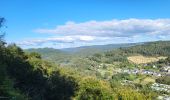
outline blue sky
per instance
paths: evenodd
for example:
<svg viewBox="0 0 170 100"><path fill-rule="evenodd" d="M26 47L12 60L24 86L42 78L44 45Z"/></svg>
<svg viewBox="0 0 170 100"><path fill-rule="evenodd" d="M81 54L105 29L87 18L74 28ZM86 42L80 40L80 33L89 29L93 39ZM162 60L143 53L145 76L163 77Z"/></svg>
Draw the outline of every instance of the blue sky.
<svg viewBox="0 0 170 100"><path fill-rule="evenodd" d="M6 36L5 38L8 43L14 42L20 46L24 48L36 48L43 47L64 48L81 46L88 45L95 45L106 44L119 43L140 42L147 41L166 40L170 39L170 4L170 0L0 0L0 16L1 16L6 18L6 25L8 28L2 30L6 32Z"/></svg>

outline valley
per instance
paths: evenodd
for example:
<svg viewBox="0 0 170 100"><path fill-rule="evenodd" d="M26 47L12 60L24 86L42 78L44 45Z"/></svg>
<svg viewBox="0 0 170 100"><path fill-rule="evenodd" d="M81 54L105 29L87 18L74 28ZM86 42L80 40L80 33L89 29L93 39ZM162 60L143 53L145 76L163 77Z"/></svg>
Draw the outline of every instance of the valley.
<svg viewBox="0 0 170 100"><path fill-rule="evenodd" d="M170 0L0 0L0 83L0 100L170 100L170 14Z"/></svg>
<svg viewBox="0 0 170 100"><path fill-rule="evenodd" d="M98 52L90 53L90 55L82 55L84 54L88 54L88 53L84 53L84 48L82 51L78 49L77 51L78 53L73 52L73 53L66 54L65 57L60 63L55 61L52 57L59 57L60 54L56 54L55 56L46 55L41 52L42 56L45 55L44 59L51 59L52 63L57 63L59 67L64 68L70 68L75 70L84 75L87 75L95 77L99 79L105 80L111 82L119 82L124 85L129 86L140 89L145 88L147 87L149 91L151 91L155 93L159 96L164 97L163 95L167 95L165 97L170 94L169 88L170 86L169 80L170 70L169 54L168 48L170 48L169 41L159 41L155 42L150 42L137 45L113 48L105 51L99 50L101 52ZM92 48L86 48L86 52L91 51ZM165 85L164 81L168 81ZM146 53L147 49L149 52ZM164 77L169 77L165 79L164 78ZM36 52L36 49L33 51ZM50 49L49 52L50 54Z"/></svg>

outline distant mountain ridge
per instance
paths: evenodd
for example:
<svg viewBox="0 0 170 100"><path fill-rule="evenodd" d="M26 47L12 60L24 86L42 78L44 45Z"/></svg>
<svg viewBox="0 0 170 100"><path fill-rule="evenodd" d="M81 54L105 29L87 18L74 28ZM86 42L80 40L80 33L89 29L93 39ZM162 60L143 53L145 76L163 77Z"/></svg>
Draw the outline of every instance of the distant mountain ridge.
<svg viewBox="0 0 170 100"><path fill-rule="evenodd" d="M69 52L75 53L73 52L78 52L82 50L95 49L97 49L101 51L105 51L110 50L115 48L126 47L134 46L140 43L121 43L119 44L113 44L99 45L85 46L70 48L65 48L60 50L64 51Z"/></svg>
<svg viewBox="0 0 170 100"><path fill-rule="evenodd" d="M123 43L125 44L121 43L123 44L114 44L102 45L86 46L79 47L73 48L56 49L52 48L36 48L26 49L25 52L36 52L40 54L41 54L42 58L50 61L60 63L64 61L65 62L70 61L70 59L78 58L80 57L84 57L95 54L96 53L102 53L106 51L112 50L118 48L129 47L134 46L140 43Z"/></svg>
<svg viewBox="0 0 170 100"><path fill-rule="evenodd" d="M40 53L43 59L52 61L58 63L67 62L80 58L89 57L87 56L92 56L97 53L99 54L110 55L113 59L114 54L115 56L116 54L117 58L121 58L122 59L126 57L120 55L125 54L140 54L148 56L153 56L160 55L164 56L165 55L170 55L169 51L170 49L170 41L156 41L152 42L131 43L113 44L103 45L85 46L73 48L58 49L50 48L40 48L34 49L36 48L31 49L27 49L24 51L29 52L36 52ZM107 59L111 59L112 58L107 58Z"/></svg>
<svg viewBox="0 0 170 100"><path fill-rule="evenodd" d="M85 55L85 56L94 54L95 53L99 53L108 51L119 48L125 48L132 47L133 49L133 47L137 48L134 46L140 47L138 46L143 46L149 48L150 46L150 44L158 43L162 43L162 45L169 43L170 41L154 41L152 42L146 42L132 43L128 43L112 44L100 45L84 46L79 47L67 48L60 49L50 48L37 48L25 49L26 52L37 52L41 54L42 56L46 55L44 56L48 55L46 56L51 55L57 55L55 54L64 55Z"/></svg>
<svg viewBox="0 0 170 100"><path fill-rule="evenodd" d="M29 52L37 52L43 55L54 53L57 54L55 53L62 54L79 54L84 53L82 54L86 53L88 56L88 54L92 54L100 52L102 52L114 49L116 48L129 47L141 44L142 43L122 43L118 44L114 44L100 45L84 46L79 47L67 48L60 49L50 48L35 48L27 49L24 51Z"/></svg>

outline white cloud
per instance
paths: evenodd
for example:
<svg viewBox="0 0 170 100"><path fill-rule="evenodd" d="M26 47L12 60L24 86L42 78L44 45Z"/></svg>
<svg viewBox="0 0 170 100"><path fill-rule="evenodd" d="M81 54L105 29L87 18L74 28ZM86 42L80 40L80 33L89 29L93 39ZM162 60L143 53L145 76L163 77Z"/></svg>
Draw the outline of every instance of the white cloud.
<svg viewBox="0 0 170 100"><path fill-rule="evenodd" d="M73 36L64 36L66 37L70 37L74 39L76 41L83 41L88 42L96 40L96 37L95 36L91 36L81 35L75 35Z"/></svg>
<svg viewBox="0 0 170 100"><path fill-rule="evenodd" d="M70 21L63 25L59 25L55 28L51 29L45 29L41 28L39 29L35 29L34 32L38 33L53 34L53 37L42 38L26 40L16 43L21 46L41 46L39 45L47 46L51 46L57 44L57 46L59 45L63 46L57 48L67 47L87 45L105 44L116 43L138 42L150 41L161 40L166 40L170 39L170 19L128 19L124 20L120 20L100 21L89 21L81 23L78 23Z"/></svg>
<svg viewBox="0 0 170 100"><path fill-rule="evenodd" d="M89 42L95 40L95 37L93 36L82 36L76 35L78 36L67 36L53 37L49 38L35 39L26 40L21 42L17 42L18 45L28 45L26 46L33 45L41 45L41 44L49 42L54 43L68 43L81 42L79 41L83 42L87 42L85 41Z"/></svg>
<svg viewBox="0 0 170 100"><path fill-rule="evenodd" d="M64 25L60 25L53 29L36 29L35 32L40 33L48 33L66 35L83 35L92 36L117 37L131 37L137 35L170 35L170 19L132 19L129 19L125 20L119 20L101 21L89 21L81 23L70 22L70 21L68 22Z"/></svg>

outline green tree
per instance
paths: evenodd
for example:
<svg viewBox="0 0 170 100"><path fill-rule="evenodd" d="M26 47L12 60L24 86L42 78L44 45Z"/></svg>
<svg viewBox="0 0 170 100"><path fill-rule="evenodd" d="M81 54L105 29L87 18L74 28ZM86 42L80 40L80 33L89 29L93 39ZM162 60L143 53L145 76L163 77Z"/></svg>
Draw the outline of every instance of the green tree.
<svg viewBox="0 0 170 100"><path fill-rule="evenodd" d="M53 71L55 72L52 72L48 80L48 87L46 91L47 91L45 95L46 100L70 100L72 96L73 97L74 96L77 89L78 89L78 85L73 77L67 77L64 75L60 75L62 74L58 71Z"/></svg>
<svg viewBox="0 0 170 100"><path fill-rule="evenodd" d="M114 94L113 94L109 84L106 82L97 80L97 79L88 77L83 79L82 79L80 83L80 89L77 93L77 96L75 98L79 100L113 100L114 98Z"/></svg>

